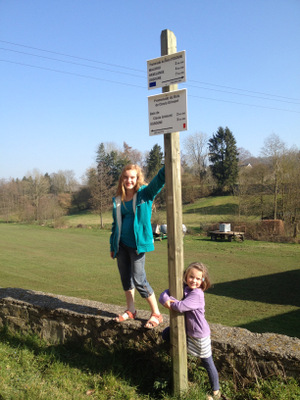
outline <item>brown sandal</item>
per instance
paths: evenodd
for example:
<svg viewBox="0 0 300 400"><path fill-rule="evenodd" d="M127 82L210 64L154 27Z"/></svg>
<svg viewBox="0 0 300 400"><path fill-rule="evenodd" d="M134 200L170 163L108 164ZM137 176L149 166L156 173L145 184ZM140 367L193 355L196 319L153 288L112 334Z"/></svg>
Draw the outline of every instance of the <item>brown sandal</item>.
<svg viewBox="0 0 300 400"><path fill-rule="evenodd" d="M145 328L150 329L152 329L156 327L161 323L163 322L163 319L162 314L160 314L152 313L149 319L145 325Z"/></svg>
<svg viewBox="0 0 300 400"><path fill-rule="evenodd" d="M128 310L127 310L122 314L124 315L120 315L117 317L115 319L116 322L121 322L125 321L129 319L135 319L136 317L137 311L136 311L133 313L132 313ZM125 315L126 313L127 317L122 316Z"/></svg>

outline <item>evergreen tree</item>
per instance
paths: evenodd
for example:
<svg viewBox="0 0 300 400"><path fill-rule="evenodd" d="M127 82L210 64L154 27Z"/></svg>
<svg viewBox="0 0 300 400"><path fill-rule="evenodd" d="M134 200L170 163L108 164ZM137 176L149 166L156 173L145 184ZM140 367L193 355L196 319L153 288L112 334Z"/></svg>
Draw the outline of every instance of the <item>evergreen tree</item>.
<svg viewBox="0 0 300 400"><path fill-rule="evenodd" d="M162 166L163 158L163 153L161 147L157 144L155 144L152 149L151 149L147 158L147 163L146 167L147 175L147 179L150 180L157 174L159 170Z"/></svg>
<svg viewBox="0 0 300 400"><path fill-rule="evenodd" d="M230 189L232 192L238 177L238 153L235 139L232 133L227 126L225 129L219 127L217 132L209 141L209 159L211 163L211 169L213 176L216 180L219 190L224 191Z"/></svg>
<svg viewBox="0 0 300 400"><path fill-rule="evenodd" d="M109 152L106 151L104 143L100 143L98 147L96 159L97 165L97 169L101 168L102 171L106 171L103 173L107 174L111 183L109 184L113 185L117 184L119 177L124 166L130 162L129 158L121 152L117 150L112 150Z"/></svg>
<svg viewBox="0 0 300 400"><path fill-rule="evenodd" d="M111 159L110 155L106 153L104 144L102 142L98 147L96 154L97 169L90 169L88 175L89 186L91 191L91 198L92 208L99 214L100 218L100 225L102 229L104 227L103 222L103 214L109 207L111 203L111 199L113 192L113 175L111 174L112 170L112 164L110 163Z"/></svg>

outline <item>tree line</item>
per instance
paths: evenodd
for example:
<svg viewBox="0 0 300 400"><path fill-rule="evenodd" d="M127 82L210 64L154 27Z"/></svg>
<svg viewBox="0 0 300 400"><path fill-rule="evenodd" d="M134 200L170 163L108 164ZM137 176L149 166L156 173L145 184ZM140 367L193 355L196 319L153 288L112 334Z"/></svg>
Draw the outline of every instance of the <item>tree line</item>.
<svg viewBox="0 0 300 400"><path fill-rule="evenodd" d="M185 204L194 202L199 198L212 195L233 194L239 198L239 215L258 215L262 218L280 218L290 223L297 224L299 218L300 200L300 151L296 148L288 149L283 141L275 134L270 135L265 141L260 157L253 157L246 149L238 148L233 134L228 127L220 127L210 138L200 132L189 135L184 139L181 157L182 171L182 199ZM148 153L143 155L139 150L134 149L124 142L121 150L113 143L102 143L98 145L95 157L95 165L87 169L83 185L79 184L74 177L74 171L58 171L57 173L43 174L36 170L22 179L0 180L0 215L3 221L37 221L54 220L64 215L90 209L99 214L101 228L103 225L102 214L111 208L111 199L114 194L122 168L129 163L141 165L148 181L157 173L164 161L163 151L157 143ZM157 206L164 205L164 194L162 191L157 200Z"/></svg>

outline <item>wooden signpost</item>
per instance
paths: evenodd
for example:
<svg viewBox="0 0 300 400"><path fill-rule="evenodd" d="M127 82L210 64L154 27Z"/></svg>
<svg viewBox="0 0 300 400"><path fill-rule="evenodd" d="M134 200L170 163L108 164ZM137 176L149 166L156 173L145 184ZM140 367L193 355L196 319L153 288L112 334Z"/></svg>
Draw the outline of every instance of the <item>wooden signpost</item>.
<svg viewBox="0 0 300 400"><path fill-rule="evenodd" d="M169 286L170 294L177 299L182 299L183 295L183 271L184 267L183 248L182 215L181 172L179 132L175 132L167 133L163 132L164 136L166 190L167 216L168 254ZM187 390L188 385L187 374L187 352L185 326L184 315L171 311L170 316L171 351L173 364L173 389L175 396ZM172 31L164 30L161 34L161 56L166 56L176 53L177 49L176 37ZM184 77L185 75L185 66L183 67L182 61L179 57L180 63L176 64L175 76L179 70L178 76L178 83L182 78L182 72L184 67ZM187 130L187 124L186 111L177 112L178 118L183 118L182 130ZM177 90L177 83L162 87L162 93L172 92ZM176 82L176 76L169 79L170 82ZM172 62L172 58L167 58L167 62Z"/></svg>

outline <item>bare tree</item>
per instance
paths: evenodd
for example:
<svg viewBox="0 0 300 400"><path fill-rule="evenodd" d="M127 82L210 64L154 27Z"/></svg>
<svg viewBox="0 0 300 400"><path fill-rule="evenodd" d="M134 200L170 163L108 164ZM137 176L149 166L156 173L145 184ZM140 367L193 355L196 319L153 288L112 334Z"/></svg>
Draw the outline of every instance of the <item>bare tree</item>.
<svg viewBox="0 0 300 400"><path fill-rule="evenodd" d="M88 185L90 189L91 195L91 202L92 208L95 213L99 214L100 218L100 226L102 230L104 227L103 218L103 214L111 205L113 193L112 178L108 173L104 164L100 164L97 169L91 167L88 171Z"/></svg>
<svg viewBox="0 0 300 400"><path fill-rule="evenodd" d="M63 171L59 171L56 173L52 173L50 176L50 185L51 185L50 189L53 194L57 195L66 191L66 180L65 175L61 172Z"/></svg>
<svg viewBox="0 0 300 400"><path fill-rule="evenodd" d="M194 173L197 178L201 184L204 177L206 173L208 156L208 150L207 146L208 138L206 134L201 132L197 132L192 135L190 135L185 138L183 143L185 152L186 152L185 159L186 162Z"/></svg>
<svg viewBox="0 0 300 400"><path fill-rule="evenodd" d="M128 159L129 162L133 164L137 164L141 166L142 160L142 153L139 151L135 149L133 149L125 142L123 142L123 157L124 159Z"/></svg>
<svg viewBox="0 0 300 400"><path fill-rule="evenodd" d="M54 174L47 174L43 175L36 168L21 180L17 179L12 179L7 182L3 180L0 183L0 215L8 222L10 219L22 221L30 221L37 220L54 219L66 214L71 207L72 196L77 185L73 171L60 171Z"/></svg>
<svg viewBox="0 0 300 400"><path fill-rule="evenodd" d="M74 192L78 184L75 178L75 175L73 170L60 170L56 173L52 173L50 176L51 188L51 193L57 194L64 193L70 193Z"/></svg>
<svg viewBox="0 0 300 400"><path fill-rule="evenodd" d="M253 166L242 166L239 170L239 180L237 188L237 194L239 198L239 214L255 215L259 213L261 218L261 219L270 214L269 203L267 200L269 196L268 192L270 175L270 167L266 164L260 163Z"/></svg>
<svg viewBox="0 0 300 400"><path fill-rule="evenodd" d="M242 147L241 147L236 150L238 150L239 158L239 166L245 166L249 164L249 159L250 161L252 157L253 158L252 154L246 149Z"/></svg>
<svg viewBox="0 0 300 400"><path fill-rule="evenodd" d="M19 197L18 186L17 182L13 180L6 182L5 180L1 180L0 183L0 214L7 223L10 219L10 217L13 213L17 213L19 201Z"/></svg>
<svg viewBox="0 0 300 400"><path fill-rule="evenodd" d="M264 141L264 146L261 151L261 154L269 159L272 167L273 177L273 218L277 220L278 200L279 189L280 183L280 179L282 176L282 165L283 157L286 153L286 146L284 142L280 139L278 135L272 134Z"/></svg>
<svg viewBox="0 0 300 400"><path fill-rule="evenodd" d="M48 178L42 175L36 168L32 173L28 175L27 179L23 180L25 187L25 191L31 204L34 209L34 219L39 220L41 215L43 214L40 207L43 203L40 202L49 194L50 187L50 183Z"/></svg>
<svg viewBox="0 0 300 400"><path fill-rule="evenodd" d="M300 209L300 151L296 149L292 149L287 152L283 158L282 163L282 181L283 183L281 187L282 211L282 215L284 220L289 223L289 225L293 226L293 236L297 237L299 219Z"/></svg>

